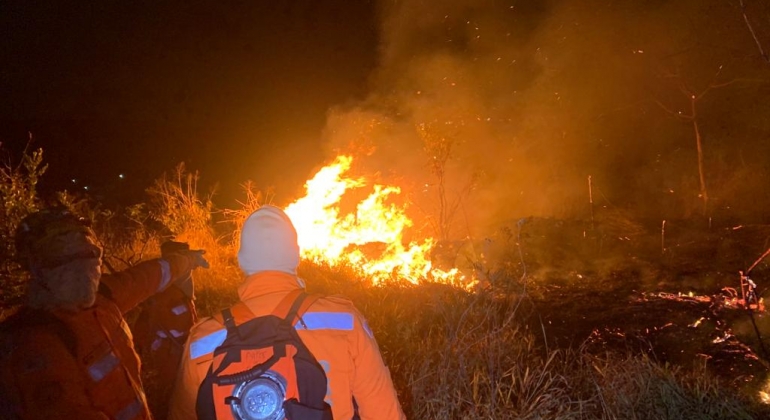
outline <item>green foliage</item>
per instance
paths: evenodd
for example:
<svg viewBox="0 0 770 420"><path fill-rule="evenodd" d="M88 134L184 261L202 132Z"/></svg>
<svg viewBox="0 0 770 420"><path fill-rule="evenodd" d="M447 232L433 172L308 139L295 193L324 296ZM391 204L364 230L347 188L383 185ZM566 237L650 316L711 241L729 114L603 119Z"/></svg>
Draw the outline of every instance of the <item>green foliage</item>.
<svg viewBox="0 0 770 420"><path fill-rule="evenodd" d="M41 201L38 196L36 188L39 180L47 168L43 163L43 153L42 149L31 151L25 149L19 162L15 164L8 160L0 168L0 194L3 204L0 214L0 305L4 306L9 302L19 298L23 292L23 285L27 275L20 271L20 266L16 259L14 240L16 229L23 218L41 207Z"/></svg>
<svg viewBox="0 0 770 420"><path fill-rule="evenodd" d="M26 216L40 207L41 203L36 190L37 183L47 168L47 165L43 165L43 152L41 148L34 151L25 150L21 157L21 161L15 165L7 161L0 169L0 193L3 199L3 207L0 216L0 233L2 241L1 257L4 262L3 270L7 272L11 267L8 265L15 255L13 244L15 232L20 221Z"/></svg>
<svg viewBox="0 0 770 420"><path fill-rule="evenodd" d="M210 236L213 204L210 197L204 198L199 197L197 189L198 175L187 172L183 163L178 165L173 173L164 175L155 181L154 185L147 190L150 200L149 212L152 218L167 228L170 234L179 237L197 235ZM209 240L208 236L204 240Z"/></svg>
<svg viewBox="0 0 770 420"><path fill-rule="evenodd" d="M93 213L94 228L103 248L104 261L110 271L125 269L147 258L157 256L164 236L165 229L151 218L145 204L137 204L118 211L104 210Z"/></svg>
<svg viewBox="0 0 770 420"><path fill-rule="evenodd" d="M213 215L216 210L210 196L200 197L197 186L198 175L186 171L184 164L179 164L172 173L163 175L147 191L150 201L145 205L136 206L130 209L129 213L139 228L137 232L142 234L144 239L151 237L159 242L170 239L189 243L192 249L203 249L211 267L207 270L198 270L194 275L199 298L198 309L202 315L208 315L232 303L237 296L236 289L242 275L236 263L231 235L217 236L213 224ZM155 233L142 232L142 227L152 226L156 226Z"/></svg>

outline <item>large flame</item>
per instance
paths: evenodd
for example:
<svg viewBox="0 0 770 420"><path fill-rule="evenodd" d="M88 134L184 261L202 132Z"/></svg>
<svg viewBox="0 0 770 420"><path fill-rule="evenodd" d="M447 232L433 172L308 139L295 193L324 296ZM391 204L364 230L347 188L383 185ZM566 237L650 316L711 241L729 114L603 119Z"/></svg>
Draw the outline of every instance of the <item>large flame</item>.
<svg viewBox="0 0 770 420"><path fill-rule="evenodd" d="M412 225L403 208L388 203L388 196L401 194L400 188L393 186L372 185L369 196L358 203L354 212L341 215L340 202L344 194L350 190L367 187L365 179L352 179L344 176L349 169L353 159L349 156L339 156L333 163L321 169L305 186L307 194L287 207L286 211L297 229L300 249L303 257L333 265L348 264L372 279L375 283L390 279L405 279L416 284L421 280L447 281L458 279L457 270L445 271L432 268L429 256L435 241L429 238L404 244L403 233Z"/></svg>

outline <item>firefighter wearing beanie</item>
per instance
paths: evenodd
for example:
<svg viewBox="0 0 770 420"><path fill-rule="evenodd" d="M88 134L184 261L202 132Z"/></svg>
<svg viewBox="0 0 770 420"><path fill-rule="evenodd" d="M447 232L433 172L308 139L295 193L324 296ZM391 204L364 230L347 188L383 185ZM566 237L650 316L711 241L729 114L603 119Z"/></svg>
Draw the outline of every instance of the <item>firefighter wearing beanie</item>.
<svg viewBox="0 0 770 420"><path fill-rule="evenodd" d="M299 317L294 327L304 345L323 368L327 381L324 402L329 405L334 419L405 419L388 370L384 363L373 335L364 318L349 300L335 296L316 298ZM287 297L304 289L304 282L296 275L300 257L296 231L291 221L283 211L274 206L262 206L247 218L241 231L238 261L245 277L238 290L240 301L233 309L245 306L245 312L255 317L264 317L272 313L285 302ZM218 318L207 318L192 328L170 403L169 420L195 419L201 385L215 362L221 359L214 354L230 332ZM231 397L227 399L233 410L219 410L216 417L235 419L268 418L285 418L280 406L282 401L286 419L292 419L285 400L278 402L278 411L267 413L271 400L266 393L253 400L254 416L244 415L235 406L245 402ZM281 383L281 387L290 388L292 384ZM312 418L329 419L327 415Z"/></svg>

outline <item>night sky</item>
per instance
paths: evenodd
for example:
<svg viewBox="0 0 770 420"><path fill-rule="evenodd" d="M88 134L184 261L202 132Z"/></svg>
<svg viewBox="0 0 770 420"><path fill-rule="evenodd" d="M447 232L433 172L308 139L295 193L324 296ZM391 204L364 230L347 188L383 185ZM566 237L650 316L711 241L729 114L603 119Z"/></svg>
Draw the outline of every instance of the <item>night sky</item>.
<svg viewBox="0 0 770 420"><path fill-rule="evenodd" d="M12 0L0 2L0 142L16 151L26 143L28 130L33 133L35 146L43 147L50 168L46 181L70 188L65 182L75 177L80 184L100 188L115 183L120 173L126 174L126 187L139 192L161 173L184 161L189 169L200 171L202 184L218 183L222 194L234 195L245 180L254 180L259 187L295 188L323 158L318 140L329 107L362 98L367 91L367 77L376 64L377 34L374 5L364 1L224 1L171 1L105 2Z"/></svg>
<svg viewBox="0 0 770 420"><path fill-rule="evenodd" d="M696 150L689 98L697 95L696 118L703 141L706 182L711 200L709 215L763 219L770 202L770 65L762 53L770 49L770 2L751 0L735 0L631 1L510 0L394 1L231 1L43 2L8 0L0 3L0 133L4 150L19 151L32 131L35 146L44 148L50 168L46 181L51 189L69 187L69 179L134 198L159 175L181 162L200 173L203 186L219 184L219 202L230 206L242 183L252 179L259 188L275 187L279 205L299 197L303 180L342 151L357 156L358 173L403 186L407 198L425 213L436 212L437 181L425 139L440 139L451 147L444 180L449 201L456 202L465 222L491 223L528 215L586 217L587 179L591 175L597 205L611 210L632 210L645 217L688 217L700 211Z"/></svg>

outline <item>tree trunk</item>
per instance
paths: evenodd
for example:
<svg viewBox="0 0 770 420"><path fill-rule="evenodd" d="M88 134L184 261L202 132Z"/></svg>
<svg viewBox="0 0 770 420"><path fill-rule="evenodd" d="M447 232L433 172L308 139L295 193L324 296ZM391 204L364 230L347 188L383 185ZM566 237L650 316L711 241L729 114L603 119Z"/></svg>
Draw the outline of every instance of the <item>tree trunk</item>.
<svg viewBox="0 0 770 420"><path fill-rule="evenodd" d="M700 195L703 202L703 214L705 217L708 213L708 196L703 165L703 155L702 140L698 126L696 108L696 99L695 95L691 95L691 114L697 149L697 158L699 179L700 191Z"/></svg>

